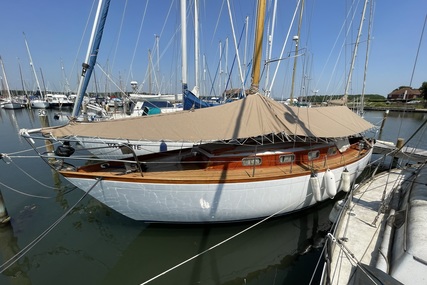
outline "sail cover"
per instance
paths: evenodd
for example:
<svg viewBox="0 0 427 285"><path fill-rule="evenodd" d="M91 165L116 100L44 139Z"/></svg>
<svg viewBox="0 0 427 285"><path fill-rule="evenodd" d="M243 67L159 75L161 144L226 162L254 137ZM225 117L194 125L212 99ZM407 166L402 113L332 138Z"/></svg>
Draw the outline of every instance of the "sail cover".
<svg viewBox="0 0 427 285"><path fill-rule="evenodd" d="M255 94L234 102L208 108L156 115L87 123L75 122L63 126L42 129L42 133L57 138L70 137L74 136L96 138L161 141L175 141L198 142L239 139L269 135L284 135L289 136L327 138L325 139L346 137L359 134L373 128L371 124L360 117L345 106L309 108L302 108L287 106L272 99L259 94Z"/></svg>

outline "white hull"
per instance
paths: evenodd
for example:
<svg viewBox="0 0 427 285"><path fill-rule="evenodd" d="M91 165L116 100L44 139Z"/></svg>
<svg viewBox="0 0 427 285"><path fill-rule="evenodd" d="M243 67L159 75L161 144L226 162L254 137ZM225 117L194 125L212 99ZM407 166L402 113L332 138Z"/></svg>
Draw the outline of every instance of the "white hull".
<svg viewBox="0 0 427 285"><path fill-rule="evenodd" d="M138 220L157 222L188 223L210 223L243 221L262 218L274 214L284 214L308 207L316 203L309 183L310 175L303 176L255 182L212 184L203 183L199 184L153 183L126 182L107 180L102 180L88 193L109 207L130 218ZM371 149L368 154L358 161L347 166L352 182L363 171L370 159L372 151ZM95 183L95 179L87 179L66 177L70 182L84 191L88 191ZM340 167L332 170L336 180L336 188L340 190L341 177L344 167ZM325 192L324 171L317 175L322 187L322 201L330 198Z"/></svg>
<svg viewBox="0 0 427 285"><path fill-rule="evenodd" d="M7 102L9 103L5 103L1 106L5 109L19 109L23 108L22 104L13 102Z"/></svg>
<svg viewBox="0 0 427 285"><path fill-rule="evenodd" d="M129 94L129 95L132 100L139 101L148 101L152 100L153 101L168 101L173 103L176 102L182 102L182 94L151 94L153 95L145 94Z"/></svg>
<svg viewBox="0 0 427 285"><path fill-rule="evenodd" d="M40 109L46 109L50 108L50 106L49 102L48 102L44 100L31 100L30 102L31 108Z"/></svg>
<svg viewBox="0 0 427 285"><path fill-rule="evenodd" d="M51 107L56 108L69 107L71 107L75 104L74 103L70 98L63 94L47 94L46 97Z"/></svg>

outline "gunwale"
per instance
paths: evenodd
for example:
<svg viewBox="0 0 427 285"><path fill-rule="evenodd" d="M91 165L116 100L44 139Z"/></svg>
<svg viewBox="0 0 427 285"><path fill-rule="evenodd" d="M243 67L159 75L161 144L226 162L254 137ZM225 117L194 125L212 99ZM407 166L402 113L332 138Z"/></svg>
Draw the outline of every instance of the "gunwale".
<svg viewBox="0 0 427 285"><path fill-rule="evenodd" d="M309 151L320 150L319 158L311 161L301 160L290 163L286 163L279 165L234 167L229 163L222 161L224 167L209 167L209 162L215 161L211 158L234 158L233 163L240 163L242 158L247 156L248 152L239 152L237 146L233 157L230 151L211 151L212 156L206 161L198 160L189 160L185 161L185 157L194 157L194 149L179 150L163 153L148 155L137 158L146 168L143 172L135 171L126 173L126 161L113 161L104 164L100 163L79 167L75 171L64 169L59 171L65 178L80 178L89 179L102 178L102 180L117 181L133 183L192 184L242 183L282 179L302 176L334 169L348 165L357 161L369 153L369 149L365 148L359 149L359 142L351 144L345 152L325 157L325 152L333 145L320 144L316 147L305 148L302 145L296 148L285 149L275 148L277 152L270 152L265 148L258 152L252 157L275 158L282 154L295 153L288 150L297 150L306 155Z"/></svg>

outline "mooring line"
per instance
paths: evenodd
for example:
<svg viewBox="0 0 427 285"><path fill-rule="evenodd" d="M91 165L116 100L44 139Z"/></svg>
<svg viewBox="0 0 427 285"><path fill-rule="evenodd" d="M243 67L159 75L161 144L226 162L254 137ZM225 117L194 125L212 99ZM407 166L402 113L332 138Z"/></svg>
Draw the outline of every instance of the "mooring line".
<svg viewBox="0 0 427 285"><path fill-rule="evenodd" d="M274 213L258 222L241 231L222 241L197 254L186 260L178 264L147 280L139 285L143 285L147 284L179 267L210 251L223 244L233 239L238 236L255 227L268 220L286 210L289 206L287 206ZM313 194L310 194L305 197L311 196Z"/></svg>
<svg viewBox="0 0 427 285"><path fill-rule="evenodd" d="M1 265L0 268L0 274L2 273L10 267L15 263L29 251L39 242L51 231L78 205L89 193L102 179L101 178L97 178L96 182L91 187L78 201L50 226L38 236L31 242L12 257Z"/></svg>
<svg viewBox="0 0 427 285"><path fill-rule="evenodd" d="M19 166L7 155L3 154L2 158L8 158L8 162L5 163L11 163L17 168L31 179L38 183L39 184L47 188L52 189L57 189L57 188L49 186L43 183L35 178Z"/></svg>
<svg viewBox="0 0 427 285"><path fill-rule="evenodd" d="M0 181L0 185L12 191L22 195L35 198L46 199L51 199L57 197L55 196L42 196L30 194L26 193L11 187L1 182Z"/></svg>

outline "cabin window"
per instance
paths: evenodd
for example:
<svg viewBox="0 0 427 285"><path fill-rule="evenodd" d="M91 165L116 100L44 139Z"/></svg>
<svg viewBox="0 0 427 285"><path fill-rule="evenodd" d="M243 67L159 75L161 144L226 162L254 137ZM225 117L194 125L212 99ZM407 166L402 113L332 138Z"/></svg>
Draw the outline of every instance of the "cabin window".
<svg viewBox="0 0 427 285"><path fill-rule="evenodd" d="M329 148L327 154L328 156L335 155L337 153L337 149L334 145L334 147Z"/></svg>
<svg viewBox="0 0 427 285"><path fill-rule="evenodd" d="M258 157L250 157L248 158L243 158L242 161L242 165L244 166L248 166L261 165L262 159Z"/></svg>
<svg viewBox="0 0 427 285"><path fill-rule="evenodd" d="M316 159L320 157L320 153L319 150L315 150L317 151L310 151L308 154L308 160L311 160L309 161Z"/></svg>
<svg viewBox="0 0 427 285"><path fill-rule="evenodd" d="M295 155L293 154L288 154L286 155L281 155L279 158L279 163L290 163L294 161L295 157Z"/></svg>

